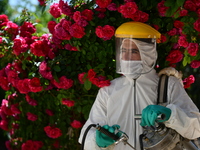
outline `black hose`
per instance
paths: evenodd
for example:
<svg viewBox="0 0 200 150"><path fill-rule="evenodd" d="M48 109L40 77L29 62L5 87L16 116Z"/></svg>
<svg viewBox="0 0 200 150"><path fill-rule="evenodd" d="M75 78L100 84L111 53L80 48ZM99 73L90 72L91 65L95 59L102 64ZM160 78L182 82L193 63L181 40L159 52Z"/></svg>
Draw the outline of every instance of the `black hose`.
<svg viewBox="0 0 200 150"><path fill-rule="evenodd" d="M139 139L140 145L140 149L143 150L143 136L144 138L145 134L140 134Z"/></svg>
<svg viewBox="0 0 200 150"><path fill-rule="evenodd" d="M86 139L87 134L91 127L96 127L98 125L94 124L90 124L86 129L83 136L82 141L81 150L84 150L85 139Z"/></svg>

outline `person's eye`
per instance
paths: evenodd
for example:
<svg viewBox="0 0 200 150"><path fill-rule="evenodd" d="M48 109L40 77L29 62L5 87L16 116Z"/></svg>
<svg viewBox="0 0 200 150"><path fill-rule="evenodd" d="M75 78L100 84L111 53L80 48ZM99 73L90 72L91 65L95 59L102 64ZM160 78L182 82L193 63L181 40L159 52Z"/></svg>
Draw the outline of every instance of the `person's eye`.
<svg viewBox="0 0 200 150"><path fill-rule="evenodd" d="M132 53L134 53L138 54L139 52L139 50L135 49L131 49Z"/></svg>

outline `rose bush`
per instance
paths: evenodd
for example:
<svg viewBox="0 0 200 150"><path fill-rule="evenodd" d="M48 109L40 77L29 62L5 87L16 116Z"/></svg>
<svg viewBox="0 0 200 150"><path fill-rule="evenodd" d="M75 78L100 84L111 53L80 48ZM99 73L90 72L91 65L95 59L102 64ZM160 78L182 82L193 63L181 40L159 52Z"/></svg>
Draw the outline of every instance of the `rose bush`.
<svg viewBox="0 0 200 150"><path fill-rule="evenodd" d="M158 71L165 67L172 66L184 72L184 77L183 82L185 88L189 88L191 84L195 82L195 78L187 69L197 71L200 66L199 41L200 23L199 19L200 11L200 2L197 0L159 0L155 1L137 0L100 0L83 2L82 0L73 0L66 2L61 0L49 6L49 14L54 18L45 25L48 30L46 33L37 33L37 29L39 25L34 23L34 20L27 19L27 16L21 18L20 22L14 22L9 19L6 14L0 15L0 55L1 59L0 80L0 87L7 92L2 102L0 112L1 119L0 126L5 132L9 132L10 138L6 145L9 150L23 150L80 149L78 142L79 133L82 126L88 117L91 106L94 101L99 88L110 85L110 80L120 76L115 73L115 46L114 33L116 28L123 23L129 21L138 21L146 23L152 26L162 34L158 48L158 53L159 57L156 66ZM48 1L40 0L40 5L45 6Z"/></svg>

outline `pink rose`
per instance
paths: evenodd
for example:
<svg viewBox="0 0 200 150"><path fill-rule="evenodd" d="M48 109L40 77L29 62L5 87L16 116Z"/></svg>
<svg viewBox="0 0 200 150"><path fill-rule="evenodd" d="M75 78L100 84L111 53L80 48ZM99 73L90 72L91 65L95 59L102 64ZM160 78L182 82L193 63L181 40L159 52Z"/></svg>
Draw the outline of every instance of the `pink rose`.
<svg viewBox="0 0 200 150"><path fill-rule="evenodd" d="M77 129L82 127L84 125L79 121L75 120L74 119L72 123L71 121L71 125L72 127Z"/></svg>
<svg viewBox="0 0 200 150"><path fill-rule="evenodd" d="M32 113L28 112L27 114L26 112L27 118L28 120L32 121L36 121L38 118L38 116Z"/></svg>
<svg viewBox="0 0 200 150"><path fill-rule="evenodd" d="M60 137L62 135L62 131L58 128L49 126L45 126L47 127L44 127L44 131L46 132L47 136L54 139Z"/></svg>
<svg viewBox="0 0 200 150"><path fill-rule="evenodd" d="M63 98L62 100L62 104L68 106L66 107L70 107L74 106L75 102L72 100L67 99Z"/></svg>

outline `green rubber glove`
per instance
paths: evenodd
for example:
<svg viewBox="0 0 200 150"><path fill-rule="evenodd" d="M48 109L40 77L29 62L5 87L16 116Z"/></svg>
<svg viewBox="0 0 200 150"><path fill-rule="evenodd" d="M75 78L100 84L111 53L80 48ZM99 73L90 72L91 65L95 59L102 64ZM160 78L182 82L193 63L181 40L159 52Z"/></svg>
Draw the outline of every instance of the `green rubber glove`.
<svg viewBox="0 0 200 150"><path fill-rule="evenodd" d="M143 126L153 126L155 125L155 121L159 122L163 122L168 120L170 118L171 114L171 109L168 108L163 106L157 105L148 105L144 110L143 108L142 115L142 119L140 125ZM160 115L163 114L164 116L164 118L162 119L158 119L156 118Z"/></svg>
<svg viewBox="0 0 200 150"><path fill-rule="evenodd" d="M96 142L99 147L104 147L104 148L109 146L110 145L111 145L116 141L114 140L103 133L97 130L96 131ZM116 129L119 129L120 127L119 125L107 126L109 125L103 125L105 126L101 126L109 131L109 132L114 133ZM119 131L118 133L115 134L120 137Z"/></svg>

